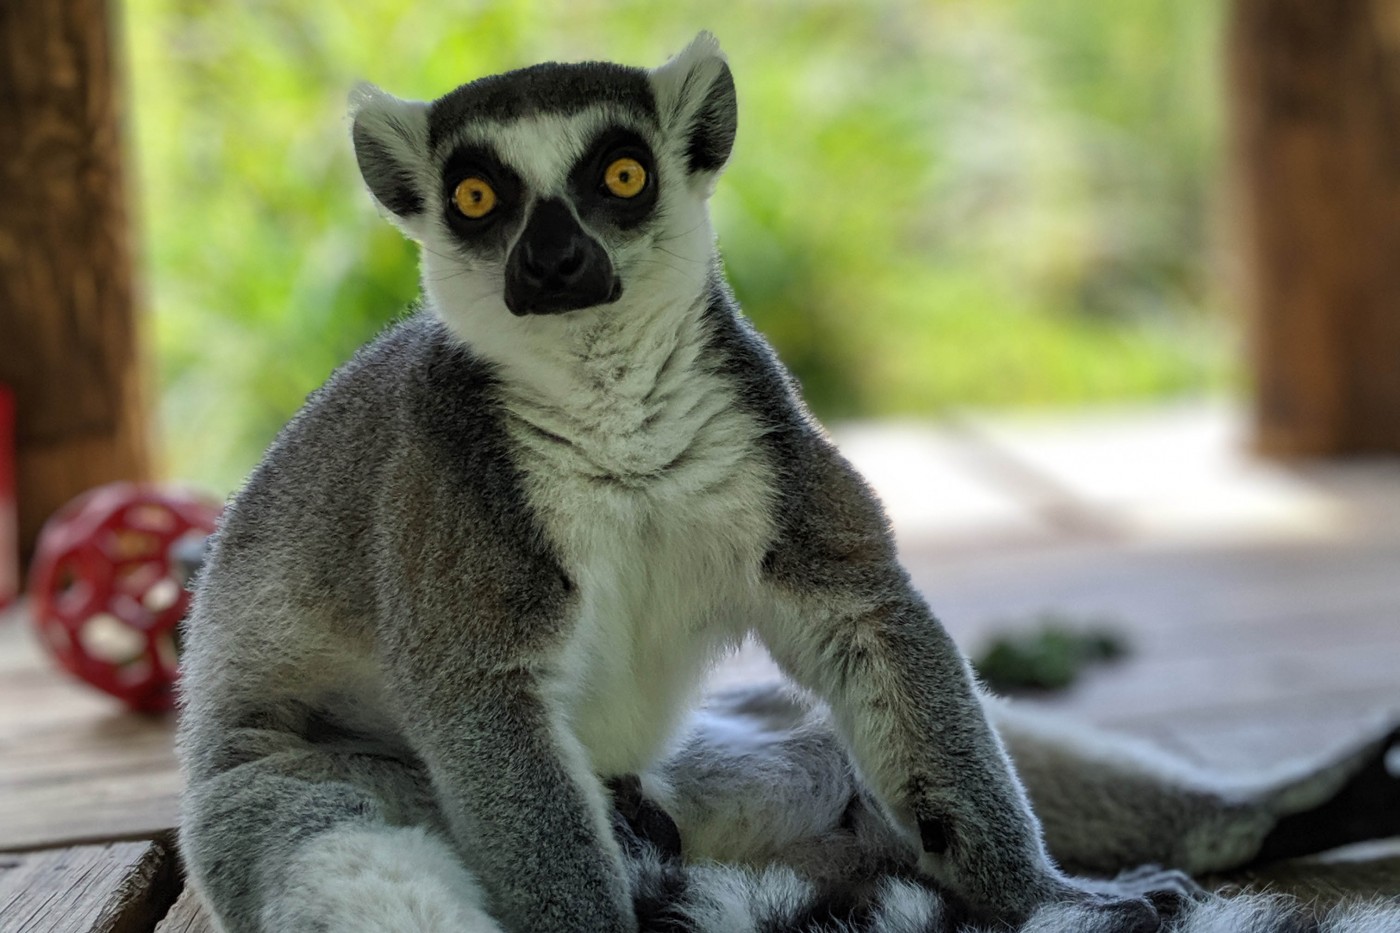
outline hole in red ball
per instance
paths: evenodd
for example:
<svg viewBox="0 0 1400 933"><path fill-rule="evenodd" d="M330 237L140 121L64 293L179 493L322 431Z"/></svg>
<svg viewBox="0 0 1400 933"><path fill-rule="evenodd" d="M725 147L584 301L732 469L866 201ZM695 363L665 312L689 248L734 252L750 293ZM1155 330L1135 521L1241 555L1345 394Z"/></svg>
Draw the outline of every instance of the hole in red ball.
<svg viewBox="0 0 1400 933"><path fill-rule="evenodd" d="M162 671L171 679L175 677L178 670L178 651L173 635L167 635L156 639L155 643L157 658Z"/></svg>
<svg viewBox="0 0 1400 933"><path fill-rule="evenodd" d="M161 555L161 539L151 532L124 527L107 530L99 540L99 548L114 563L156 558Z"/></svg>
<svg viewBox="0 0 1400 933"><path fill-rule="evenodd" d="M143 634L127 625L115 616L108 613L99 613L86 621L78 634L78 641L84 654L96 660L119 665L131 663L144 655L145 641Z"/></svg>
<svg viewBox="0 0 1400 933"><path fill-rule="evenodd" d="M66 561L55 570L52 602L58 613L71 618L82 616L93 594L90 584L84 580L72 562Z"/></svg>
<svg viewBox="0 0 1400 933"><path fill-rule="evenodd" d="M118 681L124 686L130 687L144 684L150 680L153 668L151 659L144 654L119 666L116 672Z"/></svg>
<svg viewBox="0 0 1400 933"><path fill-rule="evenodd" d="M138 562L122 565L117 571L115 582L118 588L139 598L163 577L165 572L162 564L155 561Z"/></svg>
<svg viewBox="0 0 1400 933"><path fill-rule="evenodd" d="M143 529L159 532L167 532L175 528L175 517L169 509L163 506L149 503L141 503L128 508L122 516L123 523L130 528Z"/></svg>
<svg viewBox="0 0 1400 933"><path fill-rule="evenodd" d="M164 578L156 581L146 589L141 601L150 612L158 614L174 606L179 600L182 590L175 581L168 578Z"/></svg>

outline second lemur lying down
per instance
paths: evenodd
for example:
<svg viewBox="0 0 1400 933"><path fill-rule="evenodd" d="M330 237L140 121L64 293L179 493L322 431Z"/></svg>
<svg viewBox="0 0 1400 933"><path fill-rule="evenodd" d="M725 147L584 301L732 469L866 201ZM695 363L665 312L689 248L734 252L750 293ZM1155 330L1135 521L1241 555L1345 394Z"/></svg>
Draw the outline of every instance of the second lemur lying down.
<svg viewBox="0 0 1400 933"><path fill-rule="evenodd" d="M1006 929L1146 933L1206 916L1184 874L1316 842L1392 790L1367 751L1294 785L1235 793L1017 725L983 698L966 661L901 567L883 508L803 404L795 384L726 287L707 204L736 137L735 83L713 37L705 36L654 71L605 63L545 64L475 80L427 104L364 88L355 96L352 138L363 180L387 217L421 246L423 305L340 367L285 428L225 513L199 578L182 645L180 753L186 776L180 843L190 879L224 931L380 933L872 930L937 932ZM786 675L822 702L820 715L770 693L732 699L685 729L700 684L718 656L750 634L761 640ZM858 177L833 195L858 204Z"/></svg>

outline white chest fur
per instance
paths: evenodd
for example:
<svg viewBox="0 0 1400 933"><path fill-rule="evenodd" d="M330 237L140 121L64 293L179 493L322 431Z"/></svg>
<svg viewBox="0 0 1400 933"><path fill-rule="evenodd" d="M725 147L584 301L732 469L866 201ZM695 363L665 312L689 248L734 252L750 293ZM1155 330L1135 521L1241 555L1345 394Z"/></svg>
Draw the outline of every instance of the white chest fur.
<svg viewBox="0 0 1400 933"><path fill-rule="evenodd" d="M617 317L579 335L570 352L552 355L547 382L533 380L528 390L514 386L508 395L509 428L521 449L527 494L579 591L579 611L565 655L563 692L571 729L586 749L598 774L638 771L657 756L714 657L742 633L746 610L756 594L759 562L771 538L769 469L758 448L754 420L735 406L731 389L701 362L703 326L696 308L644 322Z"/></svg>

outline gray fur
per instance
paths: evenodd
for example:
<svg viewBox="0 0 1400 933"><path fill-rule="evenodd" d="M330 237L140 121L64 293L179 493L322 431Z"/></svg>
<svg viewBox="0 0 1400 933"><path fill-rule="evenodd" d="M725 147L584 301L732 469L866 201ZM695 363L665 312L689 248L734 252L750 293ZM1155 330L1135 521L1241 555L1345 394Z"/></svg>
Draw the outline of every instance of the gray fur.
<svg viewBox="0 0 1400 933"><path fill-rule="evenodd" d="M186 632L180 750L188 779L181 843L191 876L226 930L406 930L625 931L658 923L697 929L813 929L843 921L874 930L942 930L967 920L1055 929L1157 930L1159 909L1190 888L1180 875L1159 871L1106 882L1072 878L1056 868L1002 740L1026 760L1031 799L1043 793L1051 841L1084 867L1115 871L1146 860L1191 862L1218 830L1244 858L1275 814L1233 810L1207 789L1125 765L1123 808L1163 814L1149 832L1076 834L1094 810L1056 775L1076 765L1072 750L1041 774L1034 740L987 712L964 659L899 567L883 509L804 407L788 374L740 312L721 276L705 204L737 128L733 80L713 38L705 36L655 72L597 64L540 66L467 84L431 105L399 101L370 87L357 91L352 137L367 186L393 222L422 244L424 306L340 368L283 431L228 510L201 575ZM503 270L540 203L604 251L622 286L604 304L545 315L512 315L502 302ZM758 634L790 677L824 705L759 693L713 711L666 757L707 666L749 631ZM687 858L712 857L749 866L678 865L616 820L605 783L634 773L678 823ZM610 201L599 176L616 151L644 160L651 188L635 202ZM490 176L502 203L486 220L455 214L450 192L465 173Z"/></svg>

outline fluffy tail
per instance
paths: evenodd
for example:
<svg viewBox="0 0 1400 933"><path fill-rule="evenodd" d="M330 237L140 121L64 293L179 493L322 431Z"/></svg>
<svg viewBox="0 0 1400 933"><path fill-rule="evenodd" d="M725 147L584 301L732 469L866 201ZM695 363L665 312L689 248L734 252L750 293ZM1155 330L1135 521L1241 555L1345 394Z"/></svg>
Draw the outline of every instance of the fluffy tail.
<svg viewBox="0 0 1400 933"><path fill-rule="evenodd" d="M631 863L640 933L964 933L1009 933L1004 925L974 921L932 889L906 877L888 876L861 892L824 893L793 870L775 865L758 871L716 863L686 866L653 853L635 853ZM1161 916L1113 914L1088 903L1045 905L1019 927L1020 933L1399 933L1400 904L1380 902L1344 904L1320 912L1291 896L1247 893L1233 896L1208 895L1200 899L1157 903Z"/></svg>

